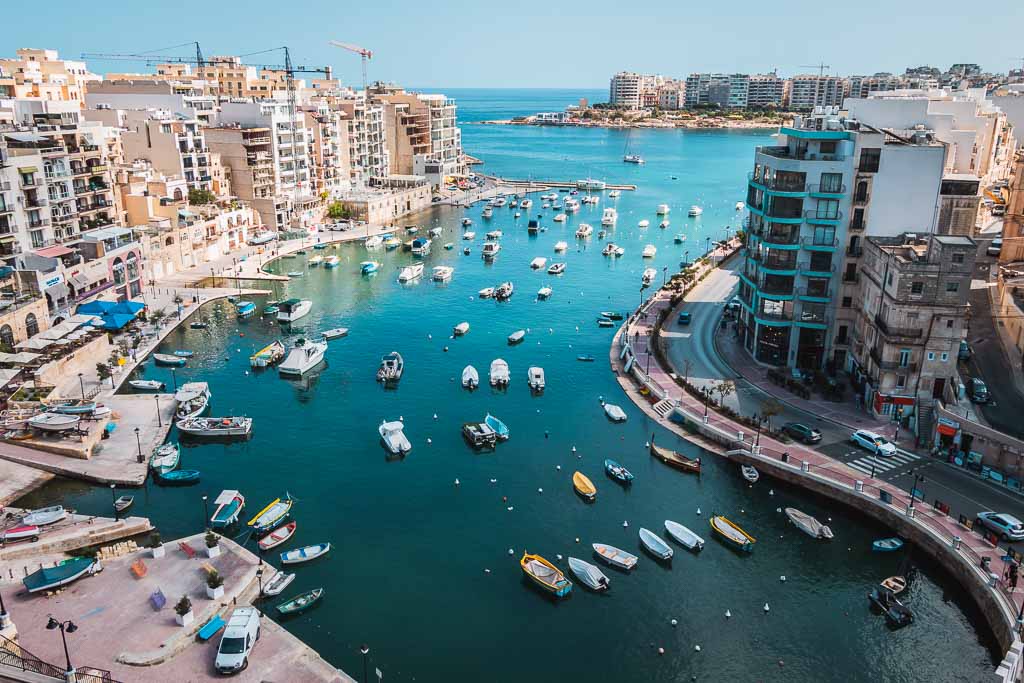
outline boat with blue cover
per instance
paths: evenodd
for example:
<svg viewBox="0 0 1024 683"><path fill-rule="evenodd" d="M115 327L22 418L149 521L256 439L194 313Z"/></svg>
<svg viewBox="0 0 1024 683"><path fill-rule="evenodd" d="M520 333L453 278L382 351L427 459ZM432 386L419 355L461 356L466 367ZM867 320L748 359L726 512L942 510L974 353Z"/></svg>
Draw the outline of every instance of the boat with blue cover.
<svg viewBox="0 0 1024 683"><path fill-rule="evenodd" d="M92 558L72 558L54 567L42 568L26 576L22 581L25 587L29 593L52 590L68 584L86 575L91 575L103 570L99 561Z"/></svg>
<svg viewBox="0 0 1024 683"><path fill-rule="evenodd" d="M172 355L183 358L189 358L193 356L194 352L190 350L175 350Z"/></svg>
<svg viewBox="0 0 1024 683"><path fill-rule="evenodd" d="M239 301L236 305L236 313L239 318L243 318L248 317L254 314L256 310L256 304L250 301Z"/></svg>
<svg viewBox="0 0 1024 683"><path fill-rule="evenodd" d="M160 481L166 484L181 485L185 485L197 483L200 479L200 471L192 469L186 469L182 470L176 470L164 473L159 475Z"/></svg>
<svg viewBox="0 0 1024 683"><path fill-rule="evenodd" d="M213 528L223 528L231 525L238 521L239 516L245 504L245 499L239 491L235 490L223 490L214 501L217 506L211 518L210 523Z"/></svg>
<svg viewBox="0 0 1024 683"><path fill-rule="evenodd" d="M156 365L172 367L181 367L185 365L188 359L179 356L166 354L154 353L153 356Z"/></svg>
<svg viewBox="0 0 1024 683"><path fill-rule="evenodd" d="M877 552L893 552L899 550L904 544L902 540L896 537L889 538L876 540L872 543L873 550Z"/></svg>
<svg viewBox="0 0 1024 683"><path fill-rule="evenodd" d="M330 551L331 547L330 543L322 543L286 551L280 554L281 564L294 564L307 562L325 555Z"/></svg>
<svg viewBox="0 0 1024 683"><path fill-rule="evenodd" d="M90 400L70 399L48 404L47 408L48 412L69 415L79 415L91 413L95 411L97 406L97 402Z"/></svg>
<svg viewBox="0 0 1024 683"><path fill-rule="evenodd" d="M510 436L510 431L506 424L496 417L488 413L485 418L484 422L494 431L498 440L508 440Z"/></svg>
<svg viewBox="0 0 1024 683"><path fill-rule="evenodd" d="M373 261L364 261L360 263L360 270L362 274L370 274L374 273L378 271L380 267L380 263Z"/></svg>

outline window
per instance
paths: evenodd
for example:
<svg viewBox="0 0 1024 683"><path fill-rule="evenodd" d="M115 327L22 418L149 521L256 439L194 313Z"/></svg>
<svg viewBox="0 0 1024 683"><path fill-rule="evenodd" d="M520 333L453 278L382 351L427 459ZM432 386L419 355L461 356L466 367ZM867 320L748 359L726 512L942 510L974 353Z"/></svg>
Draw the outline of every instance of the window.
<svg viewBox="0 0 1024 683"><path fill-rule="evenodd" d="M894 277L891 271L887 274L887 278L886 282L887 286L891 286L893 282Z"/></svg>
<svg viewBox="0 0 1024 683"><path fill-rule="evenodd" d="M923 293L924 282L918 281L913 281L911 287L911 294L915 295L919 295Z"/></svg>
<svg viewBox="0 0 1024 683"><path fill-rule="evenodd" d="M825 246L835 246L835 230L834 226L815 226L814 230L813 243L814 245Z"/></svg>
<svg viewBox="0 0 1024 683"><path fill-rule="evenodd" d="M905 375L897 375L896 380L896 387L902 388L906 386L906 379L907 379Z"/></svg>
<svg viewBox="0 0 1024 683"><path fill-rule="evenodd" d="M951 318L947 320L946 325L947 329L952 329L954 324L954 319Z"/></svg>
<svg viewBox="0 0 1024 683"><path fill-rule="evenodd" d="M838 329L836 340L836 343L841 344L846 344L847 342L848 326L844 325L840 325Z"/></svg>
<svg viewBox="0 0 1024 683"><path fill-rule="evenodd" d="M928 351L927 356L928 361L934 361L935 359L935 353L933 352L929 352Z"/></svg>
<svg viewBox="0 0 1024 683"><path fill-rule="evenodd" d="M906 367L910 364L911 351L910 349L901 349L899 352L899 367Z"/></svg>
<svg viewBox="0 0 1024 683"><path fill-rule="evenodd" d="M833 219L838 219L839 215L839 201L834 199L827 199L823 200L819 199L817 203L816 212L816 218Z"/></svg>
<svg viewBox="0 0 1024 683"><path fill-rule="evenodd" d="M33 313L29 313L26 317L25 322L27 336L30 338L38 334L39 330L38 323L36 317Z"/></svg>
<svg viewBox="0 0 1024 683"><path fill-rule="evenodd" d="M8 352L13 352L15 341L13 330L10 325L4 324L0 329L0 343L5 347Z"/></svg>
<svg viewBox="0 0 1024 683"><path fill-rule="evenodd" d="M841 304L843 308L851 308L852 306L852 297L847 296L842 298L842 302Z"/></svg>
<svg viewBox="0 0 1024 683"><path fill-rule="evenodd" d="M952 256L952 262L955 263L960 264L964 263L964 253L954 253Z"/></svg>
<svg viewBox="0 0 1024 683"><path fill-rule="evenodd" d="M948 361L949 354L947 352L943 352L940 356L940 361L944 362Z"/></svg>
<svg viewBox="0 0 1024 683"><path fill-rule="evenodd" d="M880 158L881 148L866 148L861 150L859 167L858 168L859 172L868 173L874 173L878 172L880 164Z"/></svg>
<svg viewBox="0 0 1024 683"><path fill-rule="evenodd" d="M829 141L821 141L819 144L819 149L820 153L825 154L835 154L837 147L836 141L831 140Z"/></svg>
<svg viewBox="0 0 1024 683"><path fill-rule="evenodd" d="M854 198L854 201L859 202L863 202L867 201L868 191L868 184L866 180L860 180L857 185Z"/></svg>
<svg viewBox="0 0 1024 683"><path fill-rule="evenodd" d="M842 192L842 174L836 173L822 173L820 183L820 192L832 192L837 193Z"/></svg>
<svg viewBox="0 0 1024 683"><path fill-rule="evenodd" d="M959 282L946 282L946 293L954 293L958 292L959 288Z"/></svg>

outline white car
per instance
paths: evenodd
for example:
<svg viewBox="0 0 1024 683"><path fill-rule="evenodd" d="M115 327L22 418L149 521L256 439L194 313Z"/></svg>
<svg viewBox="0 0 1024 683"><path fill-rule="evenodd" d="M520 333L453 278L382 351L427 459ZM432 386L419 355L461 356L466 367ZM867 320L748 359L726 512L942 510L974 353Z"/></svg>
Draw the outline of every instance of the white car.
<svg viewBox="0 0 1024 683"><path fill-rule="evenodd" d="M896 454L896 446L881 435L865 430L857 430L851 435L850 440L853 444L871 451L880 456L892 456Z"/></svg>
<svg viewBox="0 0 1024 683"><path fill-rule="evenodd" d="M260 635L260 615L254 607L241 607L235 609L230 616L219 645L215 661L215 669L222 674L233 674L244 670L248 665L248 657Z"/></svg>

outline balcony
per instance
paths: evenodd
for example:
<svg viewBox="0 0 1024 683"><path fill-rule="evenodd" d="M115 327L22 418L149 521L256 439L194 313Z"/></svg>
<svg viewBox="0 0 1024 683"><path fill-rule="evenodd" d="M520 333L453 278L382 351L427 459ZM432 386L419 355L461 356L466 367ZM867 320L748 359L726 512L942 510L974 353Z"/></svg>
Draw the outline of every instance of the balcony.
<svg viewBox="0 0 1024 683"><path fill-rule="evenodd" d="M774 245L795 245L799 243L800 239L799 231L794 230L788 233L773 232L759 233L758 235L766 247L770 248Z"/></svg>
<svg viewBox="0 0 1024 683"><path fill-rule="evenodd" d="M880 314L876 314L874 321L879 330L887 337L896 338L919 339L923 334L923 330L919 328L905 328L890 326Z"/></svg>
<svg viewBox="0 0 1024 683"><path fill-rule="evenodd" d="M28 208L40 208L46 206L48 203L48 198L38 196L32 197L25 195L25 206Z"/></svg>
<svg viewBox="0 0 1024 683"><path fill-rule="evenodd" d="M849 225L849 230L854 231L862 231L866 229L866 221L862 218L858 219L855 214Z"/></svg>
<svg viewBox="0 0 1024 683"><path fill-rule="evenodd" d="M847 255L854 258L859 257L863 254L863 247L859 246L849 246L846 250Z"/></svg>
<svg viewBox="0 0 1024 683"><path fill-rule="evenodd" d="M30 229L34 229L41 228L49 226L51 222L49 218L42 218L38 219L31 219L27 222Z"/></svg>
<svg viewBox="0 0 1024 683"><path fill-rule="evenodd" d="M908 374L916 373L918 369L918 363L911 363L901 364L900 361L891 361L883 360L881 352L878 348L873 347L870 351L869 354L874 363L880 370L893 371L902 371Z"/></svg>
<svg viewBox="0 0 1024 683"><path fill-rule="evenodd" d="M842 281L845 283L858 283L860 279L860 274L858 270L853 272L845 272L842 277Z"/></svg>
<svg viewBox="0 0 1024 683"><path fill-rule="evenodd" d="M108 166L105 164L96 164L87 167L89 173L97 174L102 173L108 170Z"/></svg>
<svg viewBox="0 0 1024 683"><path fill-rule="evenodd" d="M793 314L791 310L778 310L767 312L762 309L755 311L755 316L758 320L787 322L791 322L793 319Z"/></svg>
<svg viewBox="0 0 1024 683"><path fill-rule="evenodd" d="M797 295L802 298L823 299L830 299L832 295L831 288L825 287L800 287L797 291Z"/></svg>
<svg viewBox="0 0 1024 683"><path fill-rule="evenodd" d="M804 161L843 161L846 157L836 154L830 154L812 153L805 149L798 149L792 150L786 146L765 146L756 148L758 152L774 158L799 160Z"/></svg>
<svg viewBox="0 0 1024 683"><path fill-rule="evenodd" d="M33 175L28 177L22 175L20 180L20 184L22 188L28 188L37 187L39 184Z"/></svg>
<svg viewBox="0 0 1024 683"><path fill-rule="evenodd" d="M801 239L803 248L810 251L835 251L838 246L838 240L834 238L830 240L825 238L810 236L806 236Z"/></svg>
<svg viewBox="0 0 1024 683"><path fill-rule="evenodd" d="M271 140L270 136L262 136L256 137L243 138L242 144L247 146L258 145L265 145L270 144Z"/></svg>
<svg viewBox="0 0 1024 683"><path fill-rule="evenodd" d="M816 222L828 224L838 224L843 217L843 213L838 211L831 214L812 209L804 212L804 217L807 221L812 223Z"/></svg>
<svg viewBox="0 0 1024 683"><path fill-rule="evenodd" d="M809 184L806 189L812 197L838 197L845 194L848 191L846 185L831 185Z"/></svg>
<svg viewBox="0 0 1024 683"><path fill-rule="evenodd" d="M760 188L776 194L792 195L795 196L807 193L807 186L806 182L795 182L787 180L782 180L774 179L767 181L763 179L755 179L753 172L747 174L748 182Z"/></svg>
<svg viewBox="0 0 1024 683"><path fill-rule="evenodd" d="M87 167L79 166L73 166L71 171L74 176L82 176L90 174L91 172Z"/></svg>

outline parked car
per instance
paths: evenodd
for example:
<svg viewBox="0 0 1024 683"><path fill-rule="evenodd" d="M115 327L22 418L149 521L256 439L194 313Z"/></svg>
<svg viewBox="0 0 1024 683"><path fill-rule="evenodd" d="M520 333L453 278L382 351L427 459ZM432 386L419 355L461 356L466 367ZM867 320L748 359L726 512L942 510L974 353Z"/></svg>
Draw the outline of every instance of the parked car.
<svg viewBox="0 0 1024 683"><path fill-rule="evenodd" d="M726 305L725 308L727 312L736 313L740 312L741 306L741 300L737 297L734 296Z"/></svg>
<svg viewBox="0 0 1024 683"><path fill-rule="evenodd" d="M985 511L977 513L977 519L983 525L993 531L1004 541L1017 541L1024 540L1024 523L1012 515L990 511Z"/></svg>
<svg viewBox="0 0 1024 683"><path fill-rule="evenodd" d="M782 429L790 436L807 444L812 444L822 441L822 436L821 432L806 425L799 423L787 423Z"/></svg>
<svg viewBox="0 0 1024 683"><path fill-rule="evenodd" d="M986 384L979 378L972 378L968 384L971 401L975 403L986 403L991 399Z"/></svg>
<svg viewBox="0 0 1024 683"><path fill-rule="evenodd" d="M884 437L876 433L866 430L857 430L851 435L850 440L853 444L871 451L880 456L891 456L896 454L896 446Z"/></svg>
<svg viewBox="0 0 1024 683"><path fill-rule="evenodd" d="M958 353L958 360L966 361L970 359L972 355L972 349L966 340L961 340Z"/></svg>
<svg viewBox="0 0 1024 683"><path fill-rule="evenodd" d="M676 322L680 325L689 325L692 320L692 314L687 311L681 311Z"/></svg>
<svg viewBox="0 0 1024 683"><path fill-rule="evenodd" d="M991 214L995 217L1004 216L1006 212L1006 206L1003 204L996 204L992 209Z"/></svg>
<svg viewBox="0 0 1024 683"><path fill-rule="evenodd" d="M986 249L986 253L990 256L999 256L1001 251L1002 243L1003 242L1002 238L994 238Z"/></svg>
<svg viewBox="0 0 1024 683"><path fill-rule="evenodd" d="M256 642L260 636L260 615L254 607L241 607L235 609L231 614L218 647L215 663L216 670L222 674L233 674L244 670L248 665L248 658Z"/></svg>

